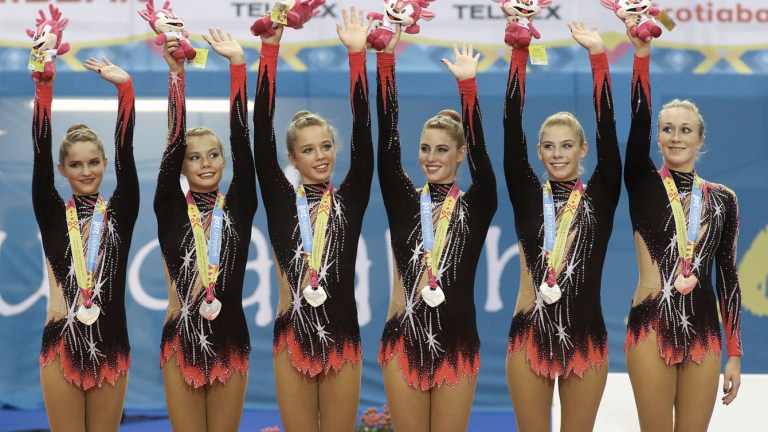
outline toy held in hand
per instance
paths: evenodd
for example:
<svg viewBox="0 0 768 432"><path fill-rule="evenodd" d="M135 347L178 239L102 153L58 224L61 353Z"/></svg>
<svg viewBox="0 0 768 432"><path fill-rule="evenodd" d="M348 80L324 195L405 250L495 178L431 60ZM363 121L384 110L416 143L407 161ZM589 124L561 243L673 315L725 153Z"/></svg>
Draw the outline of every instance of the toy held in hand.
<svg viewBox="0 0 768 432"><path fill-rule="evenodd" d="M168 37L174 37L178 40L180 45L178 49L173 52L173 57L179 62L195 59L196 53L188 39L189 33L185 28L184 20L174 14L170 6L170 1L165 1L161 9L155 9L153 0L149 0L146 5L146 9L138 10L139 15L146 20L157 34L154 42L158 45L163 45Z"/></svg>
<svg viewBox="0 0 768 432"><path fill-rule="evenodd" d="M655 18L661 12L660 8L653 6L651 0L601 0L601 4L605 7L612 10L623 21L630 26L630 32L631 36L636 37L646 42L650 42L652 38L657 38L662 34L662 30L658 25Z"/></svg>
<svg viewBox="0 0 768 432"><path fill-rule="evenodd" d="M418 34L421 28L417 22L421 19L428 21L433 19L436 15L434 12L426 10L433 0L388 0L384 5L384 14L374 12L368 13L367 18L382 21L378 26L369 33L367 40L368 45L374 49L380 51L384 49L392 38L398 24L402 26L404 32L408 34Z"/></svg>
<svg viewBox="0 0 768 432"><path fill-rule="evenodd" d="M533 38L540 39L541 34L532 24L534 17L540 13L542 9L549 6L553 0L493 0L498 3L502 3L501 8L507 19L507 26L505 34L505 42L508 46L525 48L529 46Z"/></svg>
<svg viewBox="0 0 768 432"><path fill-rule="evenodd" d="M62 15L59 9L50 3L49 7L51 15L50 19L46 18L45 12L41 9L39 12L40 16L36 21L36 30L27 29L26 32L33 40L33 49L46 53L44 67L42 72L36 71L32 73L32 79L34 82L49 81L55 76L55 60L56 56L66 54L70 49L70 43L62 43L63 31L67 26L69 21L66 17L62 19Z"/></svg>
<svg viewBox="0 0 768 432"><path fill-rule="evenodd" d="M286 17L287 22L286 26L295 29L299 29L313 17L320 13L319 7L325 3L325 0L286 0L282 3L288 4L289 8ZM265 35L267 37L273 36L278 23L273 22L269 13L254 22L250 29L252 34L255 36Z"/></svg>

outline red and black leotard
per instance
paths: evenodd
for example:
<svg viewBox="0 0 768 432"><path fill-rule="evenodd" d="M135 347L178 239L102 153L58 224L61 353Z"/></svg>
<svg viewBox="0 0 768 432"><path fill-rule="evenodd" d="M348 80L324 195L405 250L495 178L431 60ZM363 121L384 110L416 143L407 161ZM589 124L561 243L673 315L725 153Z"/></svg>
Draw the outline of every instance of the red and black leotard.
<svg viewBox="0 0 768 432"><path fill-rule="evenodd" d="M727 356L742 356L740 329L741 297L736 265L736 245L739 223L736 194L725 186L704 181L701 226L694 251L692 269L698 280L698 285L688 294L682 295L673 287L679 260L673 213L661 177L649 155L652 123L649 72L649 57L635 57L632 87L632 122L628 141L625 168L625 183L627 188L640 274L629 317L625 349L631 349L643 341L651 331L655 332L660 355L668 365L691 361L700 363L708 351L719 356L721 352L721 339L717 309L718 299L725 332ZM694 174L671 171L687 220ZM713 258L717 268L716 284L717 300L712 284Z"/></svg>
<svg viewBox="0 0 768 432"><path fill-rule="evenodd" d="M277 267L279 290L279 303L274 329L273 356L287 348L292 365L302 373L311 376L339 370L346 362L357 364L361 358L360 336L354 292L355 264L363 217L369 200L373 171L373 149L370 128L370 113L366 72L366 52L349 53L351 98L353 121L350 168L344 180L334 189L319 277L320 282L328 294L328 299L316 309L303 299L302 290L310 284L308 261L304 254L296 207L296 192L279 165L273 125L275 102L276 69L279 46L263 43L254 118L256 169L267 214L269 234ZM314 227L320 200L329 183L304 185L310 210L310 219Z"/></svg>
<svg viewBox="0 0 768 432"><path fill-rule="evenodd" d="M32 186L32 199L36 218L40 229L49 278L50 298L40 357L41 366L49 365L59 356L63 374L70 383L85 390L102 385L105 381L113 385L120 376L127 374L130 362L128 335L124 300L126 271L133 230L139 212L139 185L133 153L133 133L135 117L133 84L129 82L117 86L119 102L115 138L115 167L117 183L112 196L108 201L105 225L99 245L98 260L94 274L93 301L102 309L98 320L90 326L81 323L74 315L83 301L76 280L65 215L65 202L55 189L52 153L51 118L52 86L36 85L35 105L33 121L34 171ZM83 246L87 247L93 210L98 198L97 194L90 196L74 196L81 231Z"/></svg>
<svg viewBox="0 0 768 432"><path fill-rule="evenodd" d="M412 387L425 391L443 384L456 385L463 375L473 380L480 367L479 351L480 343L477 330L474 300L474 287L476 268L491 221L497 207L496 181L485 145L475 78L458 82L461 100L463 124L468 148L468 163L473 182L469 189L459 197L451 219L437 277L447 300L434 309L423 301L419 293L429 280L423 264L423 246L420 213L420 193L403 170L398 129L398 105L395 78L395 58L394 54L380 53L377 59L377 96L379 129L378 172L391 233L391 242L394 258L394 283L388 316L381 342L379 360L382 367L397 357L403 377ZM430 191L433 207L433 220L437 220L450 185L430 184Z"/></svg>
<svg viewBox="0 0 768 432"><path fill-rule="evenodd" d="M505 107L505 152L504 163L508 192L513 206L516 230L521 250L520 289L509 335L508 356L525 349L526 358L536 374L553 379L559 376L566 377L573 372L582 377L589 367L601 367L607 355L607 333L602 314L600 297L602 270L621 189L621 161L617 141L608 60L604 53L590 56L593 79L593 97L597 126L596 142L597 164L574 216L565 249L563 268L557 277L563 298L548 306L539 295L539 286L545 280L547 264L544 252L544 225L542 187L528 160L526 141L522 121L525 91L525 78L528 49L514 48L512 55ZM550 181L556 209L556 222L559 223L571 192L576 183L576 179L562 182Z"/></svg>
<svg viewBox="0 0 768 432"><path fill-rule="evenodd" d="M215 320L209 321L199 315L199 308L205 294L196 259L195 242L187 210L187 203L179 181L186 150L186 121L184 73L171 73L169 81L169 134L160 169L154 203L158 224L158 235L168 282L169 304L161 342L161 366L174 356L186 382L196 388L217 381L226 383L233 372L247 374L250 348L249 335L242 305L242 291L253 220L257 207L256 186L247 120L246 65L230 65L230 140L232 159L233 177L225 197L224 220L220 258L220 270L213 294L222 302L221 312ZM210 235L211 216L218 191L207 193L191 193L202 217L206 238Z"/></svg>

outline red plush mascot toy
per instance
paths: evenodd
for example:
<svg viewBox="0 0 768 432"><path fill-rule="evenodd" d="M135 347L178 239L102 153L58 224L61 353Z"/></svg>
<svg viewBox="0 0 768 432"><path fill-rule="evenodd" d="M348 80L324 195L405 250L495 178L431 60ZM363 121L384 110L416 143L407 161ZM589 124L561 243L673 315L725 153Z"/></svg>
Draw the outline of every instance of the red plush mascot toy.
<svg viewBox="0 0 768 432"><path fill-rule="evenodd" d="M382 22L371 31L367 39L368 45L374 49L379 51L383 50L392 38L398 24L402 25L406 34L417 34L420 30L420 26L416 23L421 19L428 21L435 17L435 13L430 11L426 10L433 0L388 0L384 5L385 14L373 12L367 14L368 19L380 20Z"/></svg>
<svg viewBox="0 0 768 432"><path fill-rule="evenodd" d="M55 60L56 56L66 54L70 49L70 43L62 43L63 31L67 26L69 21L67 18L62 19L62 15L59 9L50 4L49 6L51 18L47 19L43 10L39 11L40 16L36 21L36 31L27 28L26 32L33 40L33 48L46 53L44 68L43 72L32 72L32 79L34 82L49 81L54 78L55 70Z"/></svg>
<svg viewBox="0 0 768 432"><path fill-rule="evenodd" d="M652 38L657 38L662 34L662 30L658 25L654 17L660 13L661 9L652 5L651 0L601 0L601 4L605 7L612 10L621 20L630 25L630 33L633 37L637 37L646 42L650 42Z"/></svg>
<svg viewBox="0 0 768 432"><path fill-rule="evenodd" d="M319 7L325 3L325 0L288 0L283 2L289 5L289 9L287 15L287 27L298 29L302 28L304 24L312 18L320 13ZM254 22L250 29L252 34L256 37L266 33L267 37L274 35L274 30L278 24L272 22L270 14L268 14Z"/></svg>
<svg viewBox="0 0 768 432"><path fill-rule="evenodd" d="M541 36L538 30L534 27L532 23L535 16L540 13L541 9L547 7L551 4L552 0L493 0L498 3L502 3L501 8L507 18L507 26L505 36L505 43L510 46L516 46L524 48L530 45L532 38L539 39Z"/></svg>
<svg viewBox="0 0 768 432"><path fill-rule="evenodd" d="M170 6L170 1L166 1L161 9L155 9L153 0L149 0L146 5L146 9L138 10L139 15L146 20L157 34L154 42L158 45L163 45L168 37L175 37L179 40L180 48L173 52L173 56L178 62L182 62L186 59L191 60L195 58L196 53L187 38L190 34L184 27L185 25L183 20L174 14Z"/></svg>

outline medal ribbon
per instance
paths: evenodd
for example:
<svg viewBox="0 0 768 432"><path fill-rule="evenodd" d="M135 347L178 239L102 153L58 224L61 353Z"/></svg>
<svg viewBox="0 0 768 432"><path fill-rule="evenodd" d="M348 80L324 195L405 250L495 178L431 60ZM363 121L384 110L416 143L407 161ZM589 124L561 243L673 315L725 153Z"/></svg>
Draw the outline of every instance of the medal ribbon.
<svg viewBox="0 0 768 432"><path fill-rule="evenodd" d="M563 264L562 260L564 255L568 234L574 218L576 210L584 193L584 186L581 180L578 179L570 194L559 223L555 230L556 220L556 213L552 189L550 182L543 183L542 192L544 215L544 247L546 251L547 265L547 284L553 287L556 283L556 274L561 268Z"/></svg>
<svg viewBox="0 0 768 432"><path fill-rule="evenodd" d="M454 182L451 187L445 199L439 216L436 231L433 227L432 212L432 202L428 182L422 189L420 199L420 211L423 245L425 253L425 260L429 278L429 286L434 289L437 288L436 275L435 269L439 269L439 263L446 241L448 228L460 191L456 182Z"/></svg>
<svg viewBox="0 0 768 432"><path fill-rule="evenodd" d="M84 254L80 227L74 197L70 199L66 205L66 211L67 227L76 279L79 289L84 299L84 305L89 308L93 305L91 297L94 281L94 273L98 256L99 243L103 229L107 206L103 198L99 196L94 207L90 228L87 251L87 255Z"/></svg>
<svg viewBox="0 0 768 432"><path fill-rule="evenodd" d="M305 252L309 257L309 262L311 282L311 286L315 288L319 286L318 277L318 271L320 267L325 244L327 229L332 203L333 187L330 181L322 197L318 208L314 230L311 222L309 206L307 201L306 192L302 182L296 190L296 203L299 225L303 248ZM318 244L320 247L313 247Z"/></svg>
<svg viewBox="0 0 768 432"><path fill-rule="evenodd" d="M677 189L670 171L666 166L662 166L660 173L672 210L674 218L679 256L683 264L682 273L683 277L688 277L692 274L691 269L691 263L700 226L702 203L702 198L703 180L695 174L692 187L687 232L684 212L682 205Z"/></svg>
<svg viewBox="0 0 768 432"><path fill-rule="evenodd" d="M196 253L196 259L200 276L206 289L206 294L205 301L209 303L214 300L214 296L213 292L218 276L220 268L220 253L222 242L222 233L224 221L224 214L225 196L220 192L218 192L211 219L210 238L207 243L200 213L190 191L187 191L186 198L188 215L192 229L195 243Z"/></svg>

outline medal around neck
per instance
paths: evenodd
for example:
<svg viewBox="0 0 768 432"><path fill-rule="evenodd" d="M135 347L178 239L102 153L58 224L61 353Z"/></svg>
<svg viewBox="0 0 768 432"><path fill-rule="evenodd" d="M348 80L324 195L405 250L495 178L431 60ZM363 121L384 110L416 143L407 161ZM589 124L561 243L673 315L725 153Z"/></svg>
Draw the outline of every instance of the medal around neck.
<svg viewBox="0 0 768 432"><path fill-rule="evenodd" d="M556 302L560 299L562 295L562 291L557 283L550 285L545 281L541 284L539 289L543 300L548 304L552 304Z"/></svg>
<svg viewBox="0 0 768 432"><path fill-rule="evenodd" d="M442 304L445 300L445 296L443 290L438 286L433 287L427 284L421 291L421 295L423 299L427 305L434 308Z"/></svg>
<svg viewBox="0 0 768 432"><path fill-rule="evenodd" d="M210 321L216 319L220 312L222 307L222 305L220 301L214 297L212 301L208 302L205 298L201 303L199 310L200 315L204 318Z"/></svg>
<svg viewBox="0 0 768 432"><path fill-rule="evenodd" d="M84 304L80 305L76 314L77 319L82 323L89 326L96 322L100 314L100 307L93 303L88 307Z"/></svg>
<svg viewBox="0 0 768 432"><path fill-rule="evenodd" d="M322 305L327 299L327 294L323 287L318 285L314 286L310 283L303 291L303 295L305 299L310 305L314 307L318 307Z"/></svg>
<svg viewBox="0 0 768 432"><path fill-rule="evenodd" d="M677 276L675 280L674 285L675 289L682 294L685 295L691 292L695 287L698 283L698 278L691 272L688 276L684 276L682 273Z"/></svg>

